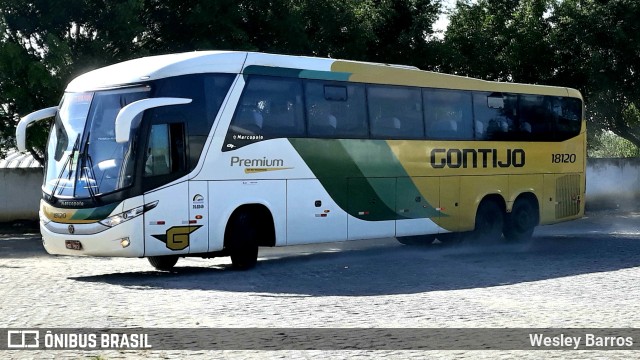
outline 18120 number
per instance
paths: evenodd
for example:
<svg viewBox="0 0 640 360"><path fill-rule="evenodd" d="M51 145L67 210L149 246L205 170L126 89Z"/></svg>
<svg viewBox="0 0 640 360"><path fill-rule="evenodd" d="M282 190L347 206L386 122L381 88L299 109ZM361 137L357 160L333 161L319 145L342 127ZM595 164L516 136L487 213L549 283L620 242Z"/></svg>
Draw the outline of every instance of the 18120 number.
<svg viewBox="0 0 640 360"><path fill-rule="evenodd" d="M552 158L552 163L575 163L576 161L576 154L562 153L560 154L551 154Z"/></svg>

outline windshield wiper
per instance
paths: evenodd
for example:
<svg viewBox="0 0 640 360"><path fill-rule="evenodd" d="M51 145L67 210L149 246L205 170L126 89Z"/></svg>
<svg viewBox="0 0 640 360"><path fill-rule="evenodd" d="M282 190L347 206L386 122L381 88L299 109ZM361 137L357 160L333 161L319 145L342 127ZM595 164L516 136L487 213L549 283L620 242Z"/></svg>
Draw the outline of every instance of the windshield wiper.
<svg viewBox="0 0 640 360"><path fill-rule="evenodd" d="M81 154L82 158L81 167L82 171L80 175L82 180L83 174L86 187L92 201L95 204L97 201L95 189L92 186L97 185L97 181L93 169L93 163L89 154L88 149L89 149L90 137L91 132L88 132L86 137L87 141L85 142L83 150ZM94 180L92 185L89 180ZM88 175L87 170L91 171ZM87 162L89 167L87 169Z"/></svg>
<svg viewBox="0 0 640 360"><path fill-rule="evenodd" d="M68 165L69 169L67 179L70 180L71 176L71 164L76 152L79 148L80 133L78 134L74 143L74 145L69 155L66 159L64 164L57 178L53 188L52 187L51 195L53 198L57 197L55 193L59 185L65 170L66 170Z"/></svg>

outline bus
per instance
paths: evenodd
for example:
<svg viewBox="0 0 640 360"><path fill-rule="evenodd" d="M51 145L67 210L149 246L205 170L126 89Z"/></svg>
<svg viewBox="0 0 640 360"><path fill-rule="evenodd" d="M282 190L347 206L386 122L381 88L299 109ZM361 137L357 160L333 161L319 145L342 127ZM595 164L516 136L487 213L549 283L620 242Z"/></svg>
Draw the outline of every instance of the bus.
<svg viewBox="0 0 640 360"><path fill-rule="evenodd" d="M20 119L16 132L17 146L24 151L28 124L53 117L47 148L39 221L45 249L52 254L127 257L146 257L155 269L170 270L181 257L229 257L234 268L247 269L256 265L259 247L394 237L404 244L457 241L462 238L470 242L527 241L536 226L576 219L584 214L586 131L581 93L571 88L495 82L426 71L407 66L249 52L201 51L139 58L91 71L70 81L58 106L37 111Z"/></svg>

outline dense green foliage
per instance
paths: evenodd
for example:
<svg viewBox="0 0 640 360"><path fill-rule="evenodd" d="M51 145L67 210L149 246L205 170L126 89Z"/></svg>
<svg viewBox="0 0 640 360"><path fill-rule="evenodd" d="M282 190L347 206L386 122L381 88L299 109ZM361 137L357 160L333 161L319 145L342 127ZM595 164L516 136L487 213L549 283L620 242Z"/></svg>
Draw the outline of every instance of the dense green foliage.
<svg viewBox="0 0 640 360"><path fill-rule="evenodd" d="M593 137L592 145L588 150L588 157L595 158L619 158L640 157L640 148L634 145L629 141L618 136L610 131L604 131Z"/></svg>
<svg viewBox="0 0 640 360"><path fill-rule="evenodd" d="M593 145L603 131L610 131L626 139L637 147L640 143L640 89L638 69L640 62L640 1L629 0L459 0L450 15L451 23L443 37L435 36L432 26L444 8L439 0L96 0L0 0L0 139L0 152L13 145L13 132L20 115L57 103L67 83L74 77L89 70L123 60L152 54L211 49L248 50L404 64L486 79L567 86L580 89L585 96ZM32 153L39 156L47 134L46 123L29 129L29 142Z"/></svg>

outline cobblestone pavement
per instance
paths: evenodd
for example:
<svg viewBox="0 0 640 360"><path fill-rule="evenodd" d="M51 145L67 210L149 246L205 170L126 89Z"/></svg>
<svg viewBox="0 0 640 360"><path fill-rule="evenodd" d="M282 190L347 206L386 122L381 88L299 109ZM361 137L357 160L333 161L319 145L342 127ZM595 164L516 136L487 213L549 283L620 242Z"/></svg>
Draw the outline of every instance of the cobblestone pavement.
<svg viewBox="0 0 640 360"><path fill-rule="evenodd" d="M100 328L145 327L149 328L242 327L272 328L323 327L347 328L468 327L525 328L640 327L640 213L595 213L581 220L538 228L532 243L515 245L446 247L439 244L419 247L401 245L393 239L386 239L267 249L261 249L259 266L249 272L231 271L228 258L213 259L181 258L174 272L156 272L145 259L87 258L47 255L42 248L38 234L0 235L0 328L54 327L59 328ZM1 358L83 358L116 359L128 358L177 359L186 357L239 359L252 358L437 358L630 358L640 356L640 352L618 351L223 351L3 351Z"/></svg>

